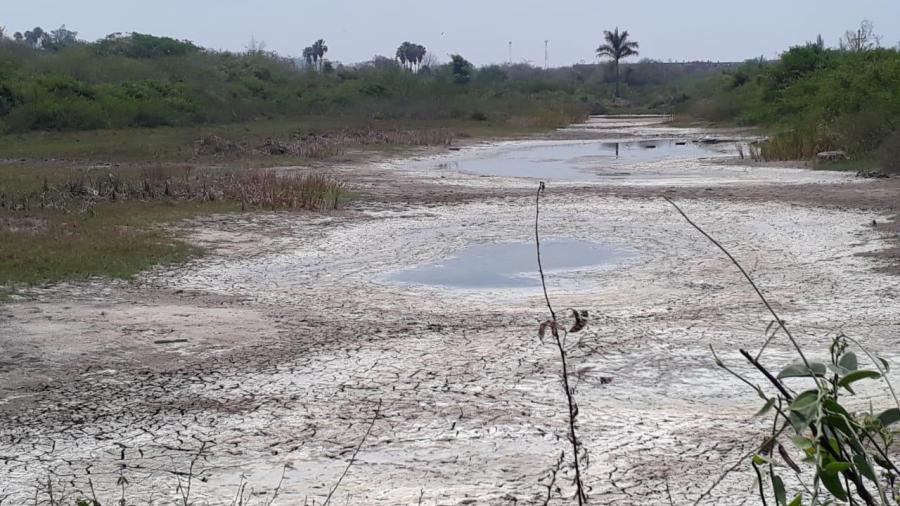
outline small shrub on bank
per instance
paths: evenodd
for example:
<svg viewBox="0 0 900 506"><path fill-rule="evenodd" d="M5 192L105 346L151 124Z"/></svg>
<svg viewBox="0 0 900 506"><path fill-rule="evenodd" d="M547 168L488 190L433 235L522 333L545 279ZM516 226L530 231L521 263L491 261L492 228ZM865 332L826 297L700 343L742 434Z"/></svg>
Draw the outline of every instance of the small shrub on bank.
<svg viewBox="0 0 900 506"><path fill-rule="evenodd" d="M879 156L882 168L885 172L895 174L900 174L900 131L896 131L886 138L879 150Z"/></svg>

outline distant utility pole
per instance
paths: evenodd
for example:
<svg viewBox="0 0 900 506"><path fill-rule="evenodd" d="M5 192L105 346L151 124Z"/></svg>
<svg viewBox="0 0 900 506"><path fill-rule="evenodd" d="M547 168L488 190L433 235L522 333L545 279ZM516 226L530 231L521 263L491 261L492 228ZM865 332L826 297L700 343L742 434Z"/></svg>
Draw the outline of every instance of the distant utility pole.
<svg viewBox="0 0 900 506"><path fill-rule="evenodd" d="M549 40L545 40L545 53L544 66L544 70L549 69Z"/></svg>
<svg viewBox="0 0 900 506"><path fill-rule="evenodd" d="M511 41L509 41L509 55L508 64L511 65L512 65L513 51L512 46L513 48L513 42Z"/></svg>

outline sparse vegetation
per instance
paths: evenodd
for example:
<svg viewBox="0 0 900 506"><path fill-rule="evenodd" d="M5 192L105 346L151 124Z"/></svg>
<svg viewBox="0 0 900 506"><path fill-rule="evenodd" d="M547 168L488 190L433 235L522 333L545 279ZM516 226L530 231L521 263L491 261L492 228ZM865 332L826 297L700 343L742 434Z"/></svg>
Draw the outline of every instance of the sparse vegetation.
<svg viewBox="0 0 900 506"><path fill-rule="evenodd" d="M151 265L177 263L200 253L200 249L189 245L173 233L160 225L202 214L253 209L321 210L338 208L350 194L341 182L319 174L280 173L273 170L193 169L189 167L114 168L103 167L75 170L62 167L33 169L26 166L15 165L0 168L0 287L102 276L127 279Z"/></svg>

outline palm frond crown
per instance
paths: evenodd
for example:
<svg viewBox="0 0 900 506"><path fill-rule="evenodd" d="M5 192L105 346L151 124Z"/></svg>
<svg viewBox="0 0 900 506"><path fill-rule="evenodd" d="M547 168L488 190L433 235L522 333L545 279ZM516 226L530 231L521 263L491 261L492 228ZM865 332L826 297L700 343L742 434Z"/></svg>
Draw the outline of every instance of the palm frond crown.
<svg viewBox="0 0 900 506"><path fill-rule="evenodd" d="M629 35L627 30L620 32L617 26L614 31L604 31L604 37L605 43L597 48L596 53L598 57L608 57L618 62L620 59L638 55L639 43L627 40Z"/></svg>

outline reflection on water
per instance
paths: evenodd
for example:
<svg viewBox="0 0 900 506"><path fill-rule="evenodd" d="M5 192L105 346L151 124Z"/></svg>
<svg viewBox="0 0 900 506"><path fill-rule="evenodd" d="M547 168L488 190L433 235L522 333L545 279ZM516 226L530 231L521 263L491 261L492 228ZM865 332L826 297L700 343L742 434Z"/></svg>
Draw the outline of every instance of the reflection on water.
<svg viewBox="0 0 900 506"><path fill-rule="evenodd" d="M399 271L390 276L390 280L406 283L444 286L455 288L501 288L540 287L540 280L537 273L536 251L534 243L493 243L472 245L461 250L452 257L436 263ZM575 271L587 268L615 264L633 256L629 252L587 241L559 239L542 242L541 254L545 272Z"/></svg>
<svg viewBox="0 0 900 506"><path fill-rule="evenodd" d="M440 164L439 167L484 175L540 178L564 180L593 180L611 176L609 169L622 171L630 164L670 159L696 159L722 153L709 146L699 143L668 139L656 139L643 141L615 142L550 143L522 146L506 149L480 151Z"/></svg>

